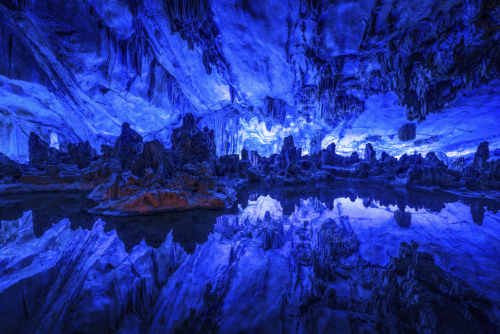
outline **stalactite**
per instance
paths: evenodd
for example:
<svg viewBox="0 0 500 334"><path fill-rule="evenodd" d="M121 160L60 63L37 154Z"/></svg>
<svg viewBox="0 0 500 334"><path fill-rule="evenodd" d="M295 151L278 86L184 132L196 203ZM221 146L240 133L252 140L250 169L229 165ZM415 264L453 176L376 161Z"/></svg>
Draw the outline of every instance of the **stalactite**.
<svg viewBox="0 0 500 334"><path fill-rule="evenodd" d="M310 142L310 147L309 154L319 153L318 152L322 150L321 149L322 141L325 137L325 136L323 133L319 132L314 135Z"/></svg>
<svg viewBox="0 0 500 334"><path fill-rule="evenodd" d="M174 77L156 62L159 75L161 76L161 80L162 84L166 86L167 94L168 99L174 109L179 110L183 116L188 112L192 111L192 106L190 102L185 95L180 86L176 78ZM157 77L155 80L159 80Z"/></svg>
<svg viewBox="0 0 500 334"><path fill-rule="evenodd" d="M240 139L240 115L235 113L232 109L223 109L210 114L206 115L201 119L200 123L201 127L206 126L210 129L214 129L215 135L216 151L218 156L233 154L239 154L242 147L242 142Z"/></svg>
<svg viewBox="0 0 500 334"><path fill-rule="evenodd" d="M266 98L265 100L265 104L266 116L269 118L274 120L279 124L283 126L286 118L286 113L287 107L286 102L283 101L278 99ZM270 131L269 128L268 131ZM266 125L267 127L267 122Z"/></svg>
<svg viewBox="0 0 500 334"><path fill-rule="evenodd" d="M236 88L235 89L232 85L230 88L230 91L231 103L234 103L236 96L237 93Z"/></svg>
<svg viewBox="0 0 500 334"><path fill-rule="evenodd" d="M34 0L12 0L12 1L16 6L17 7L22 10L25 11L25 10L30 8L31 7ZM6 0L8 1L10 0Z"/></svg>
<svg viewBox="0 0 500 334"><path fill-rule="evenodd" d="M213 66L220 74L227 70L231 70L225 58L216 41L216 37L219 33L216 25L213 20L213 14L208 0L163 0L163 6L169 20L171 32L178 33L181 38L187 42L189 49L193 49L195 45L202 49L202 60L207 74L211 74ZM228 80L232 77L229 75Z"/></svg>

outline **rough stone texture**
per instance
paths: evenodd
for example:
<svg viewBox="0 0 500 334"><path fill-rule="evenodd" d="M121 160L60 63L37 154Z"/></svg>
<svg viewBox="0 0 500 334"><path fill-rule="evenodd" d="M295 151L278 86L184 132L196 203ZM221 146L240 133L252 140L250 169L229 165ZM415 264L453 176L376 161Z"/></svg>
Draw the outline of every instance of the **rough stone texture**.
<svg viewBox="0 0 500 334"><path fill-rule="evenodd" d="M199 130L195 117L190 113L188 113L183 117L181 126L177 128L172 130L172 134L170 139L172 146L172 150L176 150L179 144L186 141L189 137L196 134Z"/></svg>
<svg viewBox="0 0 500 334"><path fill-rule="evenodd" d="M261 179L261 175L259 170L253 167L252 167L247 170L248 175L248 180L251 181L258 181Z"/></svg>
<svg viewBox="0 0 500 334"><path fill-rule="evenodd" d="M55 164L68 158L64 154L55 148L54 147L50 147L48 143L40 138L38 135L31 131L29 139L29 160L31 165L37 168L42 169L51 164Z"/></svg>
<svg viewBox="0 0 500 334"><path fill-rule="evenodd" d="M407 123L402 126L398 131L398 138L402 141L408 141L412 140L416 138L416 131L417 125L414 123Z"/></svg>
<svg viewBox="0 0 500 334"><path fill-rule="evenodd" d="M123 123L120 136L117 139L114 146L112 157L116 158L122 163L122 168L126 171L130 170L133 161L138 154L142 152L143 148L143 137L130 127L130 123Z"/></svg>
<svg viewBox="0 0 500 334"><path fill-rule="evenodd" d="M361 161L358 166L357 177L360 178L367 178L369 174L371 167L370 163L363 161Z"/></svg>
<svg viewBox="0 0 500 334"><path fill-rule="evenodd" d="M173 130L171 136L172 150L174 154L174 158L181 166L187 163L208 162L213 165L215 164L216 150L214 139L214 131L210 130L206 127L200 132L196 120L192 114L186 114L183 119L182 126Z"/></svg>
<svg viewBox="0 0 500 334"><path fill-rule="evenodd" d="M409 212L405 212L398 209L394 212L394 220L395 218L397 224L402 227L409 228L411 225L411 213Z"/></svg>
<svg viewBox="0 0 500 334"><path fill-rule="evenodd" d="M239 161L239 155L235 154L231 155L228 155L219 157L217 175L222 175L225 173L230 174L234 174L239 172L238 165Z"/></svg>
<svg viewBox="0 0 500 334"><path fill-rule="evenodd" d="M364 157L365 161L370 162L371 162L371 160L376 158L376 153L373 147L370 143L367 143L365 149Z"/></svg>
<svg viewBox="0 0 500 334"><path fill-rule="evenodd" d="M25 167L22 176L14 182L10 182L0 183L0 193L19 193L38 192L61 191L77 191L90 190L94 187L83 180L82 170L78 169L76 165L59 163L57 164L44 166L44 169L41 170L35 167Z"/></svg>
<svg viewBox="0 0 500 334"><path fill-rule="evenodd" d="M257 166L259 163L260 158L261 158L257 151L252 151L251 150L249 159L252 166Z"/></svg>
<svg viewBox="0 0 500 334"><path fill-rule="evenodd" d="M83 169L89 167L91 162L97 159L97 153L95 149L91 147L90 143L87 140L85 143L81 142L76 144L71 143L67 145L68 153L72 160L78 167L78 168Z"/></svg>
<svg viewBox="0 0 500 334"><path fill-rule="evenodd" d="M412 241L410 245L405 242L401 243L398 257L392 257L389 268L383 273L384 280L374 288L367 306L367 311L376 313L376 326L380 332L389 333L417 333L445 331L451 333L479 332L484 333L493 333L497 332L494 325L484 318L484 310L489 308L487 298L470 289L467 283L454 277L446 275L445 271L436 265L433 256L429 253L418 251L418 244ZM463 308L467 303L473 307L464 317ZM418 303L412 302L418 299Z"/></svg>
<svg viewBox="0 0 500 334"><path fill-rule="evenodd" d="M156 0L130 3L94 1L89 6L79 3L67 10L64 1L56 0L51 7L29 1L4 4L0 20L12 43L6 40L0 70L3 77L13 80L1 90L27 97L14 81L41 84L47 96L54 91L58 109L47 103L18 103L30 109L19 113L17 121L31 130L35 127L61 129L67 138L86 140L96 132L117 135L116 122L129 122L149 135L167 136L178 117L188 111L210 118L211 112L236 108L231 122L219 122L218 133L225 133L240 115L256 115L265 123L277 116L285 125L291 115L284 106L293 106L295 115L314 123L328 124L327 132L344 120L351 120L362 113L364 106L355 95L385 94L394 91L400 105L407 107L407 118L423 121L429 113L438 113L465 88L472 89L498 77L498 49L495 32L499 24L497 0L479 1L427 0L420 5L413 0L400 0L392 7L375 1L313 2L306 6L284 3L263 3L258 11L244 6L226 6L224 2L167 2ZM318 152L318 140L307 133L306 137L314 143L311 154ZM120 45L129 45L126 54L119 54ZM21 20L17 20L19 13L30 13ZM48 29L31 29L38 24ZM16 136L17 126L8 133ZM199 52L185 51L199 47ZM159 119L166 122L158 128ZM136 24L139 16L142 24Z"/></svg>
<svg viewBox="0 0 500 334"><path fill-rule="evenodd" d="M334 166L335 164L335 143L330 143L325 150L320 151L321 157L321 165L324 166Z"/></svg>
<svg viewBox="0 0 500 334"><path fill-rule="evenodd" d="M449 174L455 178L455 180L459 181L463 178L463 174L459 171L452 169L449 168L448 171Z"/></svg>
<svg viewBox="0 0 500 334"><path fill-rule="evenodd" d="M414 142L414 146L417 147L434 143L440 140L441 137L442 139L442 135L433 135L432 137L416 140Z"/></svg>
<svg viewBox="0 0 500 334"><path fill-rule="evenodd" d="M242 149L241 152L241 159L244 160L249 160L249 154L248 150L244 149Z"/></svg>
<svg viewBox="0 0 500 334"><path fill-rule="evenodd" d="M223 209L231 206L236 198L236 192L229 186L215 179L208 163L192 165L186 165L181 168L168 183L160 172L155 173L146 169L143 177L139 178L132 175L117 175L108 183L95 189L91 197L96 198L101 195L103 202L91 210L92 212L110 215L138 215L169 211L197 209Z"/></svg>
<svg viewBox="0 0 500 334"><path fill-rule="evenodd" d="M294 208L289 217L279 211L287 206L267 196L261 196L236 216L226 214L218 217L212 232L189 255L175 240L175 229L154 249L141 240L128 250L122 241L120 231L112 230L99 219L92 228L76 228L67 218L55 224L35 238L33 213L27 211L16 221L2 222L0 233L0 304L11 306L1 309L2 331L8 333L77 333L197 333L324 333L338 332L357 333L498 333L499 320L497 316L498 284L494 273L499 269L491 268L486 278L475 273L481 266L472 255L481 254L482 263L497 261L498 249L487 252L477 240L495 242L495 236L480 233L483 229L473 224L464 228L444 229L448 224L435 217L425 229L426 235L414 230L397 231L391 224L389 212L369 206L369 211L378 213L372 217L351 217L350 211L360 205L354 203L344 210L348 201L340 200L328 209L319 199L309 198L287 204ZM402 201L413 207L446 208L439 196L423 196L423 202L409 203L419 197L403 196ZM419 251L417 243L397 243L412 236L432 241L422 245L440 254L440 267L430 253ZM354 189L369 197L373 194L370 190L351 186L339 190L332 198L350 198L355 201ZM381 187L374 199L384 206L393 205L395 198L387 195L391 190ZM450 257L462 265L450 268ZM483 290L495 293L485 295L477 291L478 284ZM464 275L475 281L469 284L463 279ZM458 241L466 244L456 248Z"/></svg>
<svg viewBox="0 0 500 334"><path fill-rule="evenodd" d="M483 141L478 147L476 152L474 156L473 165L473 167L477 169L478 170L484 169L485 165L486 166L487 162L490 157L489 144L487 141Z"/></svg>
<svg viewBox="0 0 500 334"><path fill-rule="evenodd" d="M283 169L287 168L287 167L290 163L294 163L299 160L300 160L300 154L294 144L294 141L293 136L289 136L285 138L284 139L284 143L281 149L280 154L279 160L280 162L280 168Z"/></svg>
<svg viewBox="0 0 500 334"><path fill-rule="evenodd" d="M160 173L167 179L169 179L173 173L174 167L172 159L169 153L165 148L163 144L156 140L144 143L143 151L139 156L134 159L131 166L131 170L134 175L141 177L145 175L145 169L151 168L154 174Z"/></svg>
<svg viewBox="0 0 500 334"><path fill-rule="evenodd" d="M479 178L480 174L481 173L472 166L467 166L463 168L463 175L468 178L475 179Z"/></svg>
<svg viewBox="0 0 500 334"><path fill-rule="evenodd" d="M14 179L14 180L18 179L22 176L23 172L21 168L20 164L15 161L8 158L5 154L1 153L0 154L0 180L5 181L9 179Z"/></svg>
<svg viewBox="0 0 500 334"><path fill-rule="evenodd" d="M120 174L124 171L121 163L118 159L112 158L103 159L101 158L92 162L88 168L83 171L83 175L84 177L83 182L88 183L92 183L94 187L100 184L108 182L110 178L113 174Z"/></svg>
<svg viewBox="0 0 500 334"><path fill-rule="evenodd" d="M114 159L107 159L93 165L87 171L85 177L98 186L88 197L104 201L91 211L93 212L109 215L140 215L167 211L201 209L223 209L231 206L236 198L236 193L232 187L215 177L213 168L216 166L215 147L213 140L213 132L205 128L201 132L193 115L185 115L182 127L174 130L171 138L174 149L174 160L160 141L151 141L145 143L141 154L135 156L131 164L132 174L124 173L113 173L114 164L107 164ZM221 157L223 169L222 173L236 172L236 167L239 155Z"/></svg>

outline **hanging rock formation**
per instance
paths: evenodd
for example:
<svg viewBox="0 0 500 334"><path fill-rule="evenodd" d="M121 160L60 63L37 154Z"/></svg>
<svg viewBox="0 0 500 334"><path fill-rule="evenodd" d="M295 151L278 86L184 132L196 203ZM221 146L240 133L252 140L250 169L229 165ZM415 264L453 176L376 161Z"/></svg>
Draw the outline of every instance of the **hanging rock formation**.
<svg viewBox="0 0 500 334"><path fill-rule="evenodd" d="M402 141L407 141L412 140L416 138L416 131L417 125L413 123L407 123L402 126L398 131L398 138Z"/></svg>

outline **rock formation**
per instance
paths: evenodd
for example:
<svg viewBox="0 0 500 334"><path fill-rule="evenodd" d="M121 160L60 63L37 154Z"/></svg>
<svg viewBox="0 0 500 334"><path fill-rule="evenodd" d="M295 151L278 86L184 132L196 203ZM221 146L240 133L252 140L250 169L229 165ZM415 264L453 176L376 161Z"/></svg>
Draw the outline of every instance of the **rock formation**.
<svg viewBox="0 0 500 334"><path fill-rule="evenodd" d="M95 149L91 147L90 143L87 141L84 143L81 142L76 144L70 143L67 146L68 153L72 160L72 162L76 164L78 168L83 169L89 167L91 162L97 159L97 153Z"/></svg>
<svg viewBox="0 0 500 334"><path fill-rule="evenodd" d="M126 173L125 167L122 172L112 173L116 165L116 158L102 159L102 162L93 164L85 174L98 184L89 197L103 201L91 211L111 215L128 215L147 214L164 211L198 209L223 209L231 206L236 197L236 193L232 187L218 180L214 175L215 153L215 145L213 141L213 132L206 129L199 131L193 115L188 114L184 117L182 127L173 130L172 137L173 158L160 141L153 141L142 144L142 137L135 136L135 132L126 125L119 143L115 144L115 152L121 152L121 159L122 166L129 166L131 173ZM142 152L131 155L141 144ZM129 145L122 145L122 143L133 143Z"/></svg>
<svg viewBox="0 0 500 334"><path fill-rule="evenodd" d="M375 159L376 155L376 153L373 147L369 142L368 144L366 144L364 157L365 161L370 162L371 162L372 159Z"/></svg>
<svg viewBox="0 0 500 334"><path fill-rule="evenodd" d="M174 168L172 158L165 148L163 144L156 140L155 141L145 142L143 148L142 153L134 159L131 165L131 170L134 175L141 177L145 176L145 171L149 169L155 174L158 173L168 179L172 176Z"/></svg>
<svg viewBox="0 0 500 334"><path fill-rule="evenodd" d="M434 331L438 332L442 330L453 333L470 332L495 333L494 325L485 319L485 313L490 307L486 297L472 290L468 284L454 277L446 275L445 271L437 266L432 255L428 253L418 251L418 244L412 241L410 245L405 242L401 243L398 256L392 258L389 267L382 275L383 281L375 287L367 304L367 311L376 314L376 326L379 331L392 333L401 332L419 332Z"/></svg>
<svg viewBox="0 0 500 334"><path fill-rule="evenodd" d="M387 245L388 255L377 248L386 244L385 239L372 246L366 242L377 242L370 228L360 230L356 221L345 214L340 200L330 210L317 199L302 199L294 212L287 216L273 210L264 212L244 210L238 215L221 215L207 239L189 255L176 241L172 232L156 249L141 241L128 252L116 231L107 232L105 224L99 219L90 229L73 229L69 220L65 219L49 228L39 237L35 237L32 212L25 212L14 221L2 221L0 240L0 301L11 306L1 311L2 329L5 333L78 331L86 333L115 332L137 332L150 333L182 331L192 333L201 328L221 333L250 332L292 332L307 333L309 327L326 334L337 325L351 332L381 333L422 331L460 333L464 330L480 333L496 333L499 323L494 302L475 288L455 274L465 274L448 268L446 259L440 267L429 252L420 251L416 242ZM432 247L441 255L444 248L439 244ZM382 198L376 197L380 205L392 205ZM495 284L480 282L494 290ZM450 236L454 242L458 236L455 231ZM428 204L437 203L432 197Z"/></svg>
<svg viewBox="0 0 500 334"><path fill-rule="evenodd" d="M481 143L478 147L476 152L474 156L473 165L473 167L477 169L478 170L484 169L485 166L487 162L490 157L489 147L489 143L486 141Z"/></svg>
<svg viewBox="0 0 500 334"><path fill-rule="evenodd" d="M143 149L143 137L130 127L130 123L123 123L120 136L117 139L113 148L112 157L116 158L122 163L122 168L126 171L130 170L132 162L137 154L141 153Z"/></svg>
<svg viewBox="0 0 500 334"><path fill-rule="evenodd" d="M394 220L395 218L397 224L402 227L409 228L411 225L411 213L409 212L405 212L398 209L394 212Z"/></svg>
<svg viewBox="0 0 500 334"><path fill-rule="evenodd" d="M19 179L22 176L23 172L19 163L8 158L5 154L1 153L0 154L0 179L4 182L10 182L13 180Z"/></svg>
<svg viewBox="0 0 500 334"><path fill-rule="evenodd" d="M50 147L48 143L42 139L36 134L31 131L29 139L29 160L31 165L39 169L44 169L46 166L63 162L67 162L68 158L65 154L54 147Z"/></svg>
<svg viewBox="0 0 500 334"><path fill-rule="evenodd" d="M417 125L413 123L407 123L402 126L398 131L398 138L402 141L407 141L412 140L416 138L416 131Z"/></svg>

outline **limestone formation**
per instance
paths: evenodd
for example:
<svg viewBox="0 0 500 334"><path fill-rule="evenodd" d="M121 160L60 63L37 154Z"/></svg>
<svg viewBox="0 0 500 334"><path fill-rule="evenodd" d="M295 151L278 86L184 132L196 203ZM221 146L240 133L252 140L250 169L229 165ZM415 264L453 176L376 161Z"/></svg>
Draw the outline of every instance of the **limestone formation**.
<svg viewBox="0 0 500 334"><path fill-rule="evenodd" d="M89 167L91 162L97 159L97 154L96 150L92 147L88 141L84 142L86 143L81 142L76 144L70 143L67 146L68 153L72 160L72 162L76 164L78 168L83 169Z"/></svg>
<svg viewBox="0 0 500 334"><path fill-rule="evenodd" d="M135 156L142 152L143 148L143 139L141 135L131 128L129 123L123 123L120 136L117 139L114 146L112 157L116 158L122 163L122 168L126 171L130 170L132 163L135 158Z"/></svg>
<svg viewBox="0 0 500 334"><path fill-rule="evenodd" d="M21 168L20 164L15 161L8 158L5 154L1 153L0 154L0 180L14 180L18 179L22 176L23 172Z"/></svg>
<svg viewBox="0 0 500 334"><path fill-rule="evenodd" d="M455 277L446 275L445 271L436 265L433 256L429 253L418 251L418 244L413 241L411 243L401 242L398 257L392 257L389 267L382 275L383 281L374 288L368 302L366 310L375 314L377 326L381 332L411 332L444 331L452 333L472 332L495 333L494 325L485 319L484 311L489 308L487 299L476 292L465 282ZM464 305L470 305L465 313L463 312Z"/></svg>
<svg viewBox="0 0 500 334"><path fill-rule="evenodd" d="M402 141L408 141L412 140L416 138L416 131L417 125L414 123L407 123L402 126L398 131L398 138Z"/></svg>
<svg viewBox="0 0 500 334"><path fill-rule="evenodd" d="M39 169L43 169L47 166L52 164L56 164L64 161L68 159L66 155L54 147L50 147L48 143L42 139L36 134L31 131L29 139L29 160L31 165Z"/></svg>
<svg viewBox="0 0 500 334"><path fill-rule="evenodd" d="M372 159L375 159L376 155L376 153L373 147L370 143L367 143L365 149L364 157L365 161L370 162L371 162Z"/></svg>
<svg viewBox="0 0 500 334"><path fill-rule="evenodd" d="M485 166L487 162L490 157L489 144L487 141L483 141L478 147L476 152L474 156L473 165L474 168L478 170L484 169Z"/></svg>
<svg viewBox="0 0 500 334"><path fill-rule="evenodd" d="M171 137L172 150L175 160L181 165L188 163L194 163L208 161L211 165L215 164L216 151L214 139L214 131L210 130L206 127L200 132L193 114L187 114L183 119L182 126L173 130Z"/></svg>
<svg viewBox="0 0 500 334"><path fill-rule="evenodd" d="M394 212L394 220L395 218L397 224L402 227L409 228L411 225L411 213L409 212L402 211L398 209Z"/></svg>
<svg viewBox="0 0 500 334"><path fill-rule="evenodd" d="M167 179L169 179L173 173L174 168L172 159L169 153L165 148L163 144L156 140L144 143L142 153L134 159L131 165L131 169L133 174L140 177L144 176L145 169L151 168L154 174L160 173Z"/></svg>

